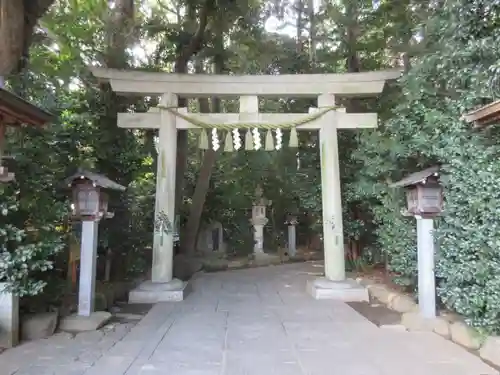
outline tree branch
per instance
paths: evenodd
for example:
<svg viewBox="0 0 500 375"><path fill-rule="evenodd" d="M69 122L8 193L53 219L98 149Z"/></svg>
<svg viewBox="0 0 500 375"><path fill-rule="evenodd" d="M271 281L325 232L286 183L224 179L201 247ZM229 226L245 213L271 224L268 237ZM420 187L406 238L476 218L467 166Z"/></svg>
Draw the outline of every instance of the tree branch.
<svg viewBox="0 0 500 375"><path fill-rule="evenodd" d="M187 63L191 57L202 49L203 45L203 39L206 28L208 24L208 16L213 6L213 0L205 0L204 4L200 12L199 18L200 18L198 27L195 33L191 38L189 44L184 47L181 51L176 61L175 66L175 71L178 73L186 73Z"/></svg>
<svg viewBox="0 0 500 375"><path fill-rule="evenodd" d="M29 55L29 49L31 45L33 39L34 29L39 19L47 12L49 8L56 0L39 0L35 1L29 0L24 0L24 36L22 56L20 58L17 70L19 71L23 70L26 65L26 61Z"/></svg>

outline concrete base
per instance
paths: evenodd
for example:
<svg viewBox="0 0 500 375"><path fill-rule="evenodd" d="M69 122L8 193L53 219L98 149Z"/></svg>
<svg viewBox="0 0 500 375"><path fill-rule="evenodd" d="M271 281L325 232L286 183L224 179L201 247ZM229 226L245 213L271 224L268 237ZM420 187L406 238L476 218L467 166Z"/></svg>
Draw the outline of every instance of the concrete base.
<svg viewBox="0 0 500 375"><path fill-rule="evenodd" d="M313 280L309 280L307 283L307 292L316 299L329 299L347 302L365 301L369 301L369 297L368 290L363 286L359 284L354 280L350 279L346 279L345 281L332 281L324 277Z"/></svg>
<svg viewBox="0 0 500 375"><path fill-rule="evenodd" d="M169 302L176 302L184 300L191 290L191 284L182 281L178 279L173 279L172 281L165 283L154 283L150 281L147 281L141 284L129 293L129 303L146 303Z"/></svg>
<svg viewBox="0 0 500 375"><path fill-rule="evenodd" d="M112 317L111 313L103 311L93 313L87 317L74 314L64 318L60 322L59 329L63 331L70 332L77 332L94 331L100 328L106 324L110 319Z"/></svg>

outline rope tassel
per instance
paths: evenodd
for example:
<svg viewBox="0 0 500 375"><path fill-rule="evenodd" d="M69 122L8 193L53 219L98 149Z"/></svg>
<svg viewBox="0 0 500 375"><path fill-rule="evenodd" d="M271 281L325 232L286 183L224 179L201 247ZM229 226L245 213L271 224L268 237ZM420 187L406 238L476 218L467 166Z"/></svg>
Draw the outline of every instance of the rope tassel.
<svg viewBox="0 0 500 375"><path fill-rule="evenodd" d="M272 133L273 132L269 129L266 134L265 145L265 150L268 151L273 151L274 149L274 141Z"/></svg>
<svg viewBox="0 0 500 375"><path fill-rule="evenodd" d="M245 150L249 151L252 150L253 150L253 139L252 134L250 129L247 129L247 131L245 137Z"/></svg>
<svg viewBox="0 0 500 375"><path fill-rule="evenodd" d="M233 152L234 150L233 145L233 141L232 137L231 130L228 130L226 135L224 149L225 152Z"/></svg>
<svg viewBox="0 0 500 375"><path fill-rule="evenodd" d="M258 128L253 128L252 133L253 134L254 148L255 150L259 150L262 146L261 142L260 133Z"/></svg>
<svg viewBox="0 0 500 375"><path fill-rule="evenodd" d="M292 127L290 132L289 147L292 148L297 148L298 146L298 136L297 132L296 127Z"/></svg>
<svg viewBox="0 0 500 375"><path fill-rule="evenodd" d="M208 150L209 148L209 144L208 137L207 133L205 129L202 129L199 138L199 148L203 150Z"/></svg>
<svg viewBox="0 0 500 375"><path fill-rule="evenodd" d="M215 152L216 151L218 150L220 146L217 130L218 129L214 128L212 130L212 148Z"/></svg>
<svg viewBox="0 0 500 375"><path fill-rule="evenodd" d="M241 143L240 134L238 129L233 129L232 131L233 138L234 150L238 151L241 147Z"/></svg>

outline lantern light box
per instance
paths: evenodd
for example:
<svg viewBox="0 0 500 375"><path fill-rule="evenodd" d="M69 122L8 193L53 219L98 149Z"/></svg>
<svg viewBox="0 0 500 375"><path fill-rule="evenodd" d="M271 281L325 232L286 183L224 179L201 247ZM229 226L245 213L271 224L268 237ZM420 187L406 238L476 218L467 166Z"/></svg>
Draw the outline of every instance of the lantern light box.
<svg viewBox="0 0 500 375"><path fill-rule="evenodd" d="M72 188L72 202L73 216L75 219L88 220L99 220L103 218L108 218L113 217L112 213L108 212L108 195L105 190L112 190L125 191L124 187L102 175L80 169L77 173L67 178L65 182L67 186Z"/></svg>
<svg viewBox="0 0 500 375"><path fill-rule="evenodd" d="M435 216L441 213L443 208L443 192L442 187L439 182L439 166L434 166L424 170L411 174L403 179L390 185L392 187L404 187L406 190L406 194L407 208L404 214L408 216L420 215L427 216Z"/></svg>

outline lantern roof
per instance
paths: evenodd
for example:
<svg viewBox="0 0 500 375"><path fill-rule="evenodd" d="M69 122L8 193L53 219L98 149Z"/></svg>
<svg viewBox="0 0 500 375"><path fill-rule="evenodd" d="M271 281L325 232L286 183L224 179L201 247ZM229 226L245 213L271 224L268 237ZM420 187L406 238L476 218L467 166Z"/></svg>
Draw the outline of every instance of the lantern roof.
<svg viewBox="0 0 500 375"><path fill-rule="evenodd" d="M417 172L412 173L401 180L393 183L388 186L393 187L405 187L418 184L422 182L429 177L438 175L440 169L440 165L436 165Z"/></svg>
<svg viewBox="0 0 500 375"><path fill-rule="evenodd" d="M55 116L41 109L18 96L0 87L0 120L4 125L17 126L24 124L35 126L41 126L51 121Z"/></svg>
<svg viewBox="0 0 500 375"><path fill-rule="evenodd" d="M65 179L65 185L72 185L76 181L84 179L85 180L90 180L94 184L99 187L112 190L125 191L127 188L111 180L106 176L89 171L83 169L79 169L76 173L72 175Z"/></svg>

